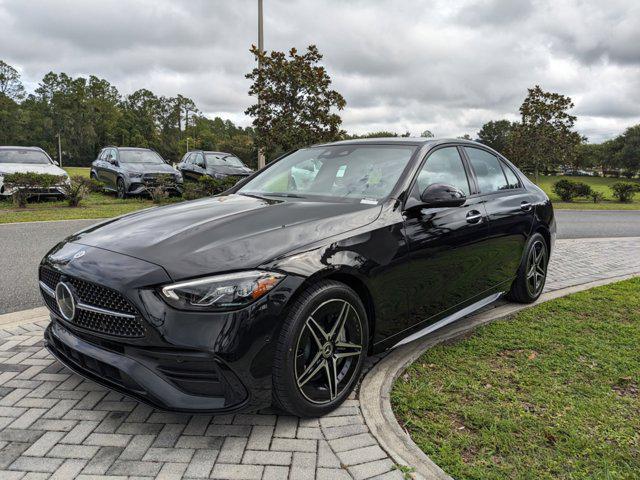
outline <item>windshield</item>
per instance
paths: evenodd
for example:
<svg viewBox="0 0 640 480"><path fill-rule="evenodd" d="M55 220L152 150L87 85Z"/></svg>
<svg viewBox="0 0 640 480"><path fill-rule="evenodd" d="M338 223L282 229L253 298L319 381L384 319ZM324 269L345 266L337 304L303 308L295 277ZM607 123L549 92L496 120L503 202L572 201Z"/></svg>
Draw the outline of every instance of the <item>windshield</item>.
<svg viewBox="0 0 640 480"><path fill-rule="evenodd" d="M299 150L281 160L255 177L241 188L237 193L270 195L274 196L347 198L374 201L380 200L388 196L395 185L415 150L416 146L394 145L345 145L343 146L313 147Z"/></svg>
<svg viewBox="0 0 640 480"><path fill-rule="evenodd" d="M0 150L0 164L16 163L19 164L49 164L51 163L47 155L41 151L33 150L17 150Z"/></svg>
<svg viewBox="0 0 640 480"><path fill-rule="evenodd" d="M223 154L205 153L206 162L208 166L227 166L244 167L243 162L238 158L232 155L227 154Z"/></svg>
<svg viewBox="0 0 640 480"><path fill-rule="evenodd" d="M119 153L119 158L120 162L127 163L133 163L138 164L142 163L153 164L163 164L164 162L160 156L155 152L148 150L123 150L121 149Z"/></svg>

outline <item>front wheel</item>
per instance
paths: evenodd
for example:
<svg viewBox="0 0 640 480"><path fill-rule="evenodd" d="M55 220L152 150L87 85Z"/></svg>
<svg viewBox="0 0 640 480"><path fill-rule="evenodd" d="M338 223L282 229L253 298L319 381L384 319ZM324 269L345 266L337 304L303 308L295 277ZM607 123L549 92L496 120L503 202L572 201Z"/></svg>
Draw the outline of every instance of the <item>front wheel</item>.
<svg viewBox="0 0 640 480"><path fill-rule="evenodd" d="M127 195L126 193L126 189L124 181L122 178L118 178L116 187L117 193L117 198L121 199L125 199Z"/></svg>
<svg viewBox="0 0 640 480"><path fill-rule="evenodd" d="M369 332L366 311L357 293L346 285L335 281L322 281L306 289L293 304L285 321L276 349L273 380L274 404L295 415L304 417L324 415L337 407L347 398L359 379L368 347Z"/></svg>
<svg viewBox="0 0 640 480"><path fill-rule="evenodd" d="M518 271L517 276L512 285L508 298L519 303L531 303L538 299L542 292L546 281L549 256L548 247L544 238L541 234L535 233L528 241L524 256Z"/></svg>

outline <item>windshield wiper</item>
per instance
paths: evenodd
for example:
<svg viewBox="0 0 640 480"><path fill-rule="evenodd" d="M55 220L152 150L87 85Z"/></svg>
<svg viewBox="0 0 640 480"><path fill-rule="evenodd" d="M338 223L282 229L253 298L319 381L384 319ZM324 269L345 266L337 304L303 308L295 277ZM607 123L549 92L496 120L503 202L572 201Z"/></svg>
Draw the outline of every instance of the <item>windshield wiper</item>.
<svg viewBox="0 0 640 480"><path fill-rule="evenodd" d="M297 194L282 192L279 192L275 193L265 193L262 195L278 197L295 198L304 198L306 197Z"/></svg>

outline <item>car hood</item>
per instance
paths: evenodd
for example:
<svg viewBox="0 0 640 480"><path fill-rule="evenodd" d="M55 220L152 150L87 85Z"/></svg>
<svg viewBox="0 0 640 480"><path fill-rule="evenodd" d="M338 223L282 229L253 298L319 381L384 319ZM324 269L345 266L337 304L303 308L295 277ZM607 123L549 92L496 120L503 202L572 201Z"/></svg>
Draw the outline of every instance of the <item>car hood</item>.
<svg viewBox="0 0 640 480"><path fill-rule="evenodd" d="M93 226L70 237L69 241L110 250L163 266L172 279L177 280L219 272L255 268L294 249L365 225L375 220L380 213L382 207L355 203L335 203L264 199L239 195L229 195L204 199L140 211Z"/></svg>
<svg viewBox="0 0 640 480"><path fill-rule="evenodd" d="M159 173L174 174L178 172L174 168L167 164L145 164L141 163L135 164L129 164L121 163L121 167L123 171L130 172L153 173Z"/></svg>
<svg viewBox="0 0 640 480"><path fill-rule="evenodd" d="M61 168L52 164L32 164L10 163L2 163L0 166L0 175L4 175L14 173L21 173L32 172L40 174L49 174L68 177L68 174Z"/></svg>
<svg viewBox="0 0 640 480"><path fill-rule="evenodd" d="M210 168L211 173L220 173L228 175L244 175L244 176L252 174L254 171L247 167L228 166L222 165L219 166L217 165Z"/></svg>

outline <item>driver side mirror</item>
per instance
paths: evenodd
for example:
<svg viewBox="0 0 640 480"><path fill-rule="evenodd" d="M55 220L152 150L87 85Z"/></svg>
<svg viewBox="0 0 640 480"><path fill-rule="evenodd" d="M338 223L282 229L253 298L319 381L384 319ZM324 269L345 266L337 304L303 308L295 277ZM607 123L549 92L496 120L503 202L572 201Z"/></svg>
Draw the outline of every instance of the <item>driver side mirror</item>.
<svg viewBox="0 0 640 480"><path fill-rule="evenodd" d="M405 206L405 210L411 210L419 208L457 207L461 206L466 202L466 197L463 191L454 186L446 184L437 183L427 186L421 194L419 202L414 196L409 198Z"/></svg>
<svg viewBox="0 0 640 480"><path fill-rule="evenodd" d="M117 166L118 164L117 160L112 156L109 156L107 159L108 163L113 164L111 165Z"/></svg>
<svg viewBox="0 0 640 480"><path fill-rule="evenodd" d="M463 191L453 185L435 183L427 186L421 195L421 201L424 205L425 208L444 207L457 207L462 205L466 202L466 197Z"/></svg>

